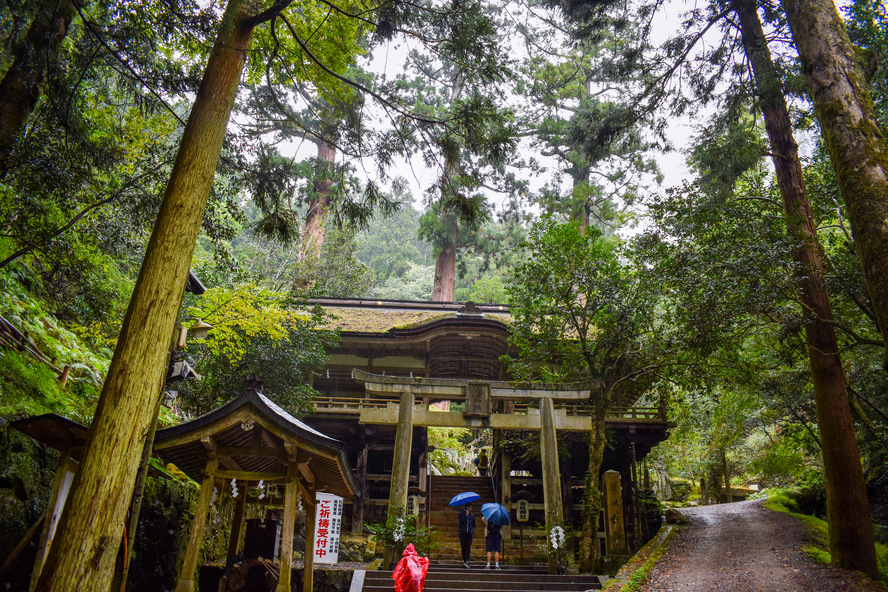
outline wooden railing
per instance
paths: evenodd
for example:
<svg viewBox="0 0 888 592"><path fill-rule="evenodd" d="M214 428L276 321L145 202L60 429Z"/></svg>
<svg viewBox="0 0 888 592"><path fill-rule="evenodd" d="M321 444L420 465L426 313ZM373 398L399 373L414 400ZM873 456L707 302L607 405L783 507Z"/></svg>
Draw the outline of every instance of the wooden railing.
<svg viewBox="0 0 888 592"><path fill-rule="evenodd" d="M608 413L607 418L614 420L650 420L665 421L665 411L657 407L629 407L631 408L613 409ZM566 409L568 416L589 416L594 415L592 411L579 405L562 404L556 405L556 409ZM530 408L528 404L523 402L517 402L513 404L514 412L518 414L526 414Z"/></svg>
<svg viewBox="0 0 888 592"><path fill-rule="evenodd" d="M352 413L358 413L363 409L372 409L385 408L389 402L398 403L398 398L372 398L344 397L333 397L319 396L312 400L318 412L347 414Z"/></svg>
<svg viewBox="0 0 888 592"><path fill-rule="evenodd" d="M52 360L38 349L35 343L25 334L14 325L0 315L0 347L4 347L16 350L35 359L50 368L58 375L58 379L62 386L64 387L68 379L71 367L65 364L61 369L57 367L55 360Z"/></svg>
<svg viewBox="0 0 888 592"><path fill-rule="evenodd" d="M398 403L398 397L336 397L320 396L312 400L318 412L338 414L358 414L363 409L379 409L384 408L390 403ZM608 415L608 420L625 421L666 421L665 410L655 407L632 407L628 408L611 410ZM579 405L564 404L556 407L566 409L568 416L592 416L592 411ZM528 413L529 405L524 402L514 402L513 407L513 413L522 415Z"/></svg>

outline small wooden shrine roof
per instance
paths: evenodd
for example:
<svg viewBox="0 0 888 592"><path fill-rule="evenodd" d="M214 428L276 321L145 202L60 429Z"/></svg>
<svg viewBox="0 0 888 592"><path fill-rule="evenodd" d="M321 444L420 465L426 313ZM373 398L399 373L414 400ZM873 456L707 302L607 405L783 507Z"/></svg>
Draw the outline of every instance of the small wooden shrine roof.
<svg viewBox="0 0 888 592"><path fill-rule="evenodd" d="M36 416L20 419L9 423L12 427L36 440L61 452L67 444L70 448L70 457L77 461L81 460L89 428L75 421L53 413ZM150 476L170 479L169 475L150 465L149 472Z"/></svg>
<svg viewBox="0 0 888 592"><path fill-rule="evenodd" d="M64 449L66 445L71 447L72 457L78 459L85 444L88 431L87 427L77 422L53 413L52 413L22 419L11 422L11 426L40 442L60 451Z"/></svg>
<svg viewBox="0 0 888 592"><path fill-rule="evenodd" d="M300 479L306 488L330 493L352 499L357 492L346 455L346 444L314 429L285 411L263 394L260 386L247 388L244 394L216 409L185 423L157 431L155 438L155 450L165 461L170 462L192 478L199 481L203 478L207 462L218 457L219 467L215 474L223 478L235 478L239 480L263 480L270 483L285 481L289 462L295 462L299 469Z"/></svg>

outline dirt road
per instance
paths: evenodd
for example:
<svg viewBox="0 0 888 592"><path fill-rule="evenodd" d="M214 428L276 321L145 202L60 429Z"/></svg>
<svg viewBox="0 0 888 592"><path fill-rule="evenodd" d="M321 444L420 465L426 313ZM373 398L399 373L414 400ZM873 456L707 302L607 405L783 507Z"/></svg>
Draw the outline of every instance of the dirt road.
<svg viewBox="0 0 888 592"><path fill-rule="evenodd" d="M642 592L706 592L723 590L729 592L826 592L839 591L870 592L885 589L856 573L820 565L800 552L806 538L803 525L791 516L763 508L761 500L685 509L681 510L690 520L672 540L666 552L642 588Z"/></svg>

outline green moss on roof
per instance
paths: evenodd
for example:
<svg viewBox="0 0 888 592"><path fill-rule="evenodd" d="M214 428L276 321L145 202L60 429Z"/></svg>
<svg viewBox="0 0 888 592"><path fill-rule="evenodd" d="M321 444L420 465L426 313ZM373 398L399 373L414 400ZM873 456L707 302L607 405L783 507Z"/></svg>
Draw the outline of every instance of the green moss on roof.
<svg viewBox="0 0 888 592"><path fill-rule="evenodd" d="M346 331L369 333L384 333L393 329L402 329L422 326L432 322L448 318L455 318L456 314L451 311L417 310L377 309L338 307L324 307L333 318L324 328ZM486 318L493 318L507 324L509 318L507 314L487 314Z"/></svg>

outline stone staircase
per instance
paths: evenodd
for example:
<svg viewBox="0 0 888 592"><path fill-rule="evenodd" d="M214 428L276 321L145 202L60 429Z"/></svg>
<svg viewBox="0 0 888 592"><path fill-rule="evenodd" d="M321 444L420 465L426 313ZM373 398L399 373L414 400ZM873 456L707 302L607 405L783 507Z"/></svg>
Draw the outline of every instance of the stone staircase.
<svg viewBox="0 0 888 592"><path fill-rule="evenodd" d="M582 592L590 590L599 590L603 587L599 576L579 575L548 575L544 566L507 566L500 570L484 570L482 564L475 563L471 569L465 569L461 564L449 563L431 565L427 575L423 592L452 592L482 590L489 592ZM393 591L392 571L355 572L351 592L374 592Z"/></svg>
<svg viewBox="0 0 888 592"><path fill-rule="evenodd" d="M496 502L490 477L463 477L433 476L431 481L430 512L431 525L437 529L432 539L435 547L430 556L435 561L458 561L462 558L458 534L458 516L461 508L450 507L448 504L453 497L459 493L472 490L482 496L477 502L473 502L473 512L476 517L476 531L472 548L472 558L478 560L485 557L484 524L482 520L481 507L484 503Z"/></svg>
<svg viewBox="0 0 888 592"><path fill-rule="evenodd" d="M486 561L484 530L481 507L485 503L502 502L494 497L493 488L489 477L461 477L433 476L431 483L430 510L431 524L437 529L432 539L435 547L429 555L433 562L452 561L461 565L461 551L458 535L458 520L459 508L448 507L448 503L456 494L466 491L473 491L481 495L480 499L473 503L476 520L476 533L473 541L471 557L474 561ZM517 528L512 528L512 539L503 541L503 565L525 562L545 562L545 557L532 541L524 541L523 550L517 537ZM523 561L518 558L523 556Z"/></svg>

